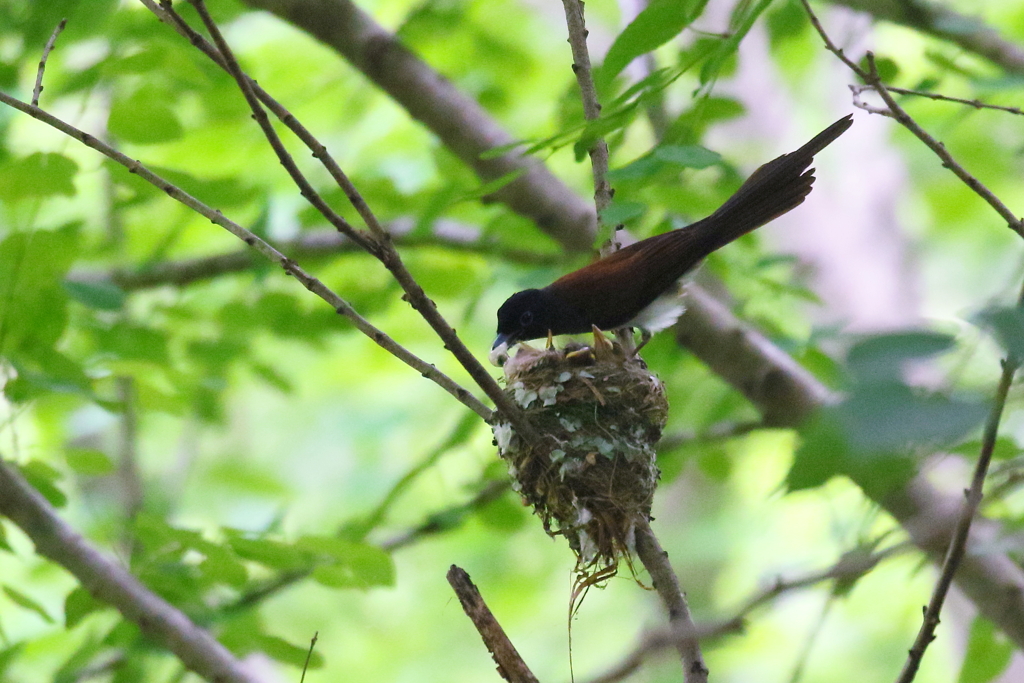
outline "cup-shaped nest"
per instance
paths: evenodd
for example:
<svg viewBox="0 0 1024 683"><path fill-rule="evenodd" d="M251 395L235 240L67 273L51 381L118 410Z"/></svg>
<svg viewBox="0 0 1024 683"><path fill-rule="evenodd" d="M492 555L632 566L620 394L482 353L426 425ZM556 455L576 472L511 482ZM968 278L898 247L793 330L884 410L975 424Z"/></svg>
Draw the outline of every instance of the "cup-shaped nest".
<svg viewBox="0 0 1024 683"><path fill-rule="evenodd" d="M508 422L498 422L493 429L500 455L508 464L514 487L534 508L549 535L564 535L579 559L579 567L589 569L588 574L613 573L620 558L629 560L637 521L649 519L653 495L659 475L654 452L667 418L668 406L663 385L638 357L625 355L602 336L591 347L575 344L562 349L537 350L525 345L505 364L506 392L523 409L528 420L541 436L539 442L527 443Z"/></svg>

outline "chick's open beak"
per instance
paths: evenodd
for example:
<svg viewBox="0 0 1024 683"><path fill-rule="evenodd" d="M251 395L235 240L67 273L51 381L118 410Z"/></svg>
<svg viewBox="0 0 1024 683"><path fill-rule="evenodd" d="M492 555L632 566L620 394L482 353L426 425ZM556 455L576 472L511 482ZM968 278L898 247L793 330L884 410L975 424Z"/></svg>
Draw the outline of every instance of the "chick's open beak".
<svg viewBox="0 0 1024 683"><path fill-rule="evenodd" d="M492 349L488 357L490 362L494 365L499 367L503 366L508 357L508 350L510 338L509 334L499 334L492 345Z"/></svg>

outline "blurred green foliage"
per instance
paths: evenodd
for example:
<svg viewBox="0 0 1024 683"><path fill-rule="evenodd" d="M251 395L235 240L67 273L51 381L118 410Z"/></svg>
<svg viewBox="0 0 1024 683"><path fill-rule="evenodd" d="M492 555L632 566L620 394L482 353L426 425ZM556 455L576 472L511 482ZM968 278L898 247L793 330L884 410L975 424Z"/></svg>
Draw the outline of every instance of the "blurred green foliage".
<svg viewBox="0 0 1024 683"><path fill-rule="evenodd" d="M308 680L480 681L494 676L491 662L449 593L443 575L452 562L466 567L540 679L568 681L566 617L573 557L561 541L552 542L507 486L487 425L391 357L272 265L245 256L241 265L133 287L129 280L225 259L243 245L127 171L19 113L2 108L0 122L0 452L81 532L236 652L295 680L314 632L320 633ZM906 482L934 452L974 457L1002 349L1021 355L1024 323L1012 304L1021 269L1017 239L903 131L892 140L908 167L906 222L915 233L925 285L921 305L934 324L889 334L855 335L812 323L820 303L795 258L767 253L756 234L709 258L706 269L734 293L734 307L839 394L840 400L799 430L756 429L756 409L664 334L652 341L644 356L666 383L672 406L655 517L699 618L721 617L774 576L819 570L849 551L901 532L867 500ZM586 149L600 135L611 142L615 202L600 216L608 231L622 223L640 237L682 227L714 210L763 158L713 133L757 112L726 83L750 58L771 60L797 123L827 124L820 99L835 71L796 0L739 2L728 17L708 17L710 2L655 0L628 23L613 3L587 3L588 22L610 47L596 74L604 105L601 119L584 123L558 14L525 3L376 0L363 7L478 102L581 195L590 195ZM328 223L303 203L258 130L231 79L137 3L0 1L0 88L27 101L43 45L61 17L70 21L49 59L41 105L104 140L273 243L322 234ZM482 182L431 135L330 49L275 18L227 0L211 4L246 69L326 143L382 221L412 226L397 242L410 269L469 345L485 356L497 305L514 289L542 285L581 262L559 257L553 239L502 205L478 201L514 177ZM784 681L810 638L804 683L891 679L901 664L932 582L916 555L888 561L864 577L802 591L755 612L746 632L707 645L716 680ZM21 531L0 519L0 681L192 681L179 664L67 575L38 557ZM299 261L400 343L468 386L468 379L410 307L384 269L366 254L339 251ZM897 84L1015 103L1024 81L909 29L880 25L875 39L887 57L878 64ZM1024 200L1019 180L1024 136L1018 118L907 98L905 105L1013 207ZM626 578L590 593L572 624L576 677L587 677L617 662L661 615L652 597ZM1014 392L986 512L1013 530L1023 526L1019 396ZM1013 648L980 616L970 626L960 683L995 680ZM287 137L286 144L328 202L350 221L358 217L303 148ZM949 648L934 647L918 681L947 682L960 661ZM1012 40L1024 40L1020 6L1004 1L986 9ZM652 661L635 680L679 680L677 663ZM467 245L436 237L439 221L472 235ZM629 63L653 49L656 69L638 76ZM764 29L767 48L746 54L739 44ZM818 177L841 174L841 163L823 160ZM660 131L647 117L660 107L668 114ZM839 601L818 629L819 612L833 599ZM1020 542L1011 536L1006 551L1020 560Z"/></svg>

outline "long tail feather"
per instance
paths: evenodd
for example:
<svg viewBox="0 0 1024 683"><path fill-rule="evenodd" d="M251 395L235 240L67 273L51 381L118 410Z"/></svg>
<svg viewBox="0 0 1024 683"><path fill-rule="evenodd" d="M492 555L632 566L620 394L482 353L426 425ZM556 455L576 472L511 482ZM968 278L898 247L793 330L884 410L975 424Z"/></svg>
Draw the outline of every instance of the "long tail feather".
<svg viewBox="0 0 1024 683"><path fill-rule="evenodd" d="M706 219L702 236L707 254L788 212L803 202L810 191L814 180L813 169L808 170L815 155L836 139L852 125L852 115L848 115L834 123L797 150L779 157L759 167L744 183L716 212Z"/></svg>

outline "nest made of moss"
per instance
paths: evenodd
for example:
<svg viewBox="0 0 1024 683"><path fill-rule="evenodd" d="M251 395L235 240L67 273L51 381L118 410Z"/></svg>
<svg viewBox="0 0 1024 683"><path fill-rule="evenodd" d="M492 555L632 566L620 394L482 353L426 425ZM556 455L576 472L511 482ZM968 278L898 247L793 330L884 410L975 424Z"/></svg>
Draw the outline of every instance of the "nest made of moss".
<svg viewBox="0 0 1024 683"><path fill-rule="evenodd" d="M495 424L494 433L500 456L507 462L516 489L534 508L549 535L564 535L578 558L578 567L591 576L612 576L620 559L630 560L637 520L648 520L659 471L655 462L655 448L667 418L668 406L663 385L639 357L625 354L601 335L592 347L573 343L563 349L537 350L524 344L505 365L506 393L515 400L542 438L536 443L527 443L507 421Z"/></svg>

